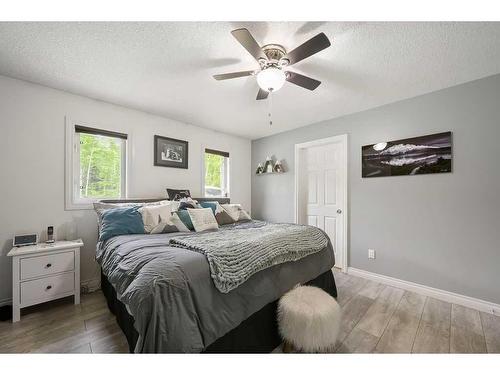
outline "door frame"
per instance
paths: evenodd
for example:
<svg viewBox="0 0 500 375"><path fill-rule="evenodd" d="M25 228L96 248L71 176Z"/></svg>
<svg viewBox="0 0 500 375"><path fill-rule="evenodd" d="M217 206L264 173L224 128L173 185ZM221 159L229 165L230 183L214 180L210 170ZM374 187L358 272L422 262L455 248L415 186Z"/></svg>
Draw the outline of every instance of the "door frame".
<svg viewBox="0 0 500 375"><path fill-rule="evenodd" d="M341 205L343 214L341 217L343 224L342 253L342 260L341 264L336 264L336 266L341 268L342 272L347 272L348 263L347 258L348 251L347 250L348 240L347 236L349 232L348 229L348 176L348 134L343 134L341 135L319 139L303 143L295 144L294 165L295 190L294 197L295 206L294 211L294 222L298 225L300 201L299 200L301 196L299 189L302 189L299 183L300 161L299 154L301 150L312 147L336 143L342 144L343 148L343 152L344 162L340 169L343 178L344 200Z"/></svg>

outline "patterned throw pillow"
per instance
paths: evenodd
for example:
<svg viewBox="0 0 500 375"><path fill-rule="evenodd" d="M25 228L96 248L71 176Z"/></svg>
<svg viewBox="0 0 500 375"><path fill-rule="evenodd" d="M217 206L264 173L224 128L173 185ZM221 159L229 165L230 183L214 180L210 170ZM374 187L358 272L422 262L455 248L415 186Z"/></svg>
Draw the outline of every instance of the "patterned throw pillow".
<svg viewBox="0 0 500 375"><path fill-rule="evenodd" d="M173 201L177 201L182 199L183 198L189 198L191 197L190 190L188 189L172 189L166 188L169 200Z"/></svg>
<svg viewBox="0 0 500 375"><path fill-rule="evenodd" d="M224 209L231 218L232 220L236 222L241 221L248 221L252 220L249 214L244 210L242 208L240 204L222 204L223 209Z"/></svg>
<svg viewBox="0 0 500 375"><path fill-rule="evenodd" d="M200 202L200 206L204 208L211 208L215 216L218 225L232 224L235 222L229 215L222 207L218 201L209 201L205 202Z"/></svg>
<svg viewBox="0 0 500 375"><path fill-rule="evenodd" d="M174 217L176 215L189 230L194 230L194 227L189 214L187 210L180 210L173 213Z"/></svg>
<svg viewBox="0 0 500 375"><path fill-rule="evenodd" d="M160 233L157 228L160 224L167 223L171 216L171 204L162 204L164 205L148 206L144 206L138 209L142 216L144 227L145 232L148 233L154 232L155 233Z"/></svg>
<svg viewBox="0 0 500 375"><path fill-rule="evenodd" d="M188 209L187 211L191 219L194 228L196 232L206 231L204 230L218 229L218 224L211 208L201 208L199 209Z"/></svg>
<svg viewBox="0 0 500 375"><path fill-rule="evenodd" d="M149 233L154 234L163 233L184 232L191 232L180 219L177 215L172 215L165 221L160 221L158 225Z"/></svg>

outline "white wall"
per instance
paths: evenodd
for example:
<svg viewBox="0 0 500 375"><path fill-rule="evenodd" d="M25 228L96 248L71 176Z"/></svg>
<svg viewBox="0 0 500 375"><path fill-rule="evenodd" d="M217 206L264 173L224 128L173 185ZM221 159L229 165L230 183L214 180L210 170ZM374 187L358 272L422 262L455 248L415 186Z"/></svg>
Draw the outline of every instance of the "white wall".
<svg viewBox="0 0 500 375"><path fill-rule="evenodd" d="M202 183L202 146L230 152L230 180L231 200L251 209L251 145L249 140L232 136L145 113L13 79L0 75L0 302L11 298L11 260L5 256L11 247L13 234L18 233L43 233L48 225L55 225L56 234L63 236L65 224L74 220L77 225L79 235L85 243L81 256L82 281L99 277L99 270L94 260L97 233L95 212L88 210L64 211L64 194L65 116L91 125L129 134L130 149L132 154L129 170L128 197L164 197L166 187L191 189L193 197L200 196ZM153 166L153 138L155 134L189 141L189 170Z"/></svg>

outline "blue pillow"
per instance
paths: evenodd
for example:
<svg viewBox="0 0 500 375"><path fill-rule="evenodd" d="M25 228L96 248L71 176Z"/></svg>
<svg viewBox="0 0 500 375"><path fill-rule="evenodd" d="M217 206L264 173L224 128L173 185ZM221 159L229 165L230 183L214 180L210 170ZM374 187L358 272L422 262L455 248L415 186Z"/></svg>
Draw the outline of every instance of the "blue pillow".
<svg viewBox="0 0 500 375"><path fill-rule="evenodd" d="M216 201L212 202L208 201L209 202L200 202L201 207L206 208L211 208L213 212L214 216L216 214L217 204L217 202Z"/></svg>
<svg viewBox="0 0 500 375"><path fill-rule="evenodd" d="M187 210L180 210L175 212L178 216L179 218L188 229L192 231L194 228L192 221L189 214Z"/></svg>
<svg viewBox="0 0 500 375"><path fill-rule="evenodd" d="M102 214L99 240L104 241L115 236L127 234L144 234L144 226L141 214L140 214L138 205L131 207L120 207L107 210Z"/></svg>

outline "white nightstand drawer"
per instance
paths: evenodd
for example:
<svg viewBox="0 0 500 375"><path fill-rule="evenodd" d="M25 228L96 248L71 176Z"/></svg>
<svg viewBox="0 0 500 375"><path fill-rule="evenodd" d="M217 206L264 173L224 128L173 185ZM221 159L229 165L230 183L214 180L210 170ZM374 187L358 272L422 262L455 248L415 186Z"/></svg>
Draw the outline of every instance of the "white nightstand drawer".
<svg viewBox="0 0 500 375"><path fill-rule="evenodd" d="M74 273L69 273L60 275L47 277L46 278L23 282L20 285L20 299L23 306L32 304L51 299L51 297L67 293L74 291Z"/></svg>
<svg viewBox="0 0 500 375"><path fill-rule="evenodd" d="M74 270L74 252L72 251L45 255L36 257L24 258L20 260L20 279L25 280L31 278L39 277Z"/></svg>

